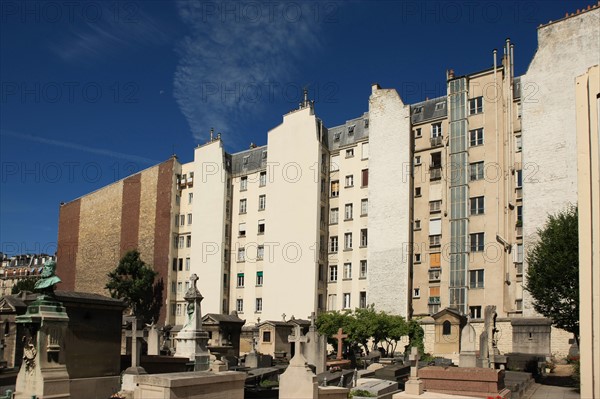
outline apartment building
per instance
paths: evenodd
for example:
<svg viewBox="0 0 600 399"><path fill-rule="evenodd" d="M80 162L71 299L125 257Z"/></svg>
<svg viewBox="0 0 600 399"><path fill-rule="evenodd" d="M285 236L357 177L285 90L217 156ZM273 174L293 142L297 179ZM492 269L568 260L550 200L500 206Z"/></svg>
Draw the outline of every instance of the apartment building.
<svg viewBox="0 0 600 399"><path fill-rule="evenodd" d="M560 47L567 51L571 39L583 43L597 32L598 7L538 29L541 45L525 77L514 77L514 47L508 39L499 54L490 52L491 69L460 75L447 71L447 95L410 105L404 103L396 91L373 85L366 113L329 129L317 116L306 92L298 108L284 115L281 124L268 131L266 145L252 145L246 151L227 153L219 134L194 149L194 160L183 165L175 158L62 206L59 225L59 273L69 288L103 292L103 276L114 267L125 249L138 246L144 259L161 273L165 286L163 322L181 326L185 317L183 297L191 274L198 274L204 313L236 313L250 323L288 317L305 318L312 312L349 309L375 304L376 309L407 317L431 315L449 306L476 319L482 317L485 305L495 305L499 317L516 317L524 314L524 227L530 233L545 222L540 215L565 199L550 199L549 186L561 194L568 186L557 187L549 163L567 163L576 156L558 146L542 155L545 143L563 137L557 132L543 139L541 131L550 132L542 106L551 106L560 115L554 100L535 101L530 90L536 74L542 74L537 84L552 87L564 76L574 76L574 56L564 61L564 73L556 71L546 77L541 73L559 61L548 62L556 35L570 29L575 32L560 38ZM88 258L92 249L112 248L101 257ZM572 186L576 177L557 175ZM575 107L568 99L562 102L566 108ZM73 255L63 259L67 247Z"/></svg>
<svg viewBox="0 0 600 399"><path fill-rule="evenodd" d="M41 254L25 254L9 256L0 252L1 267L0 265L0 296L11 295L12 289L19 281L26 279L38 279L42 271L45 262L51 260L56 260L55 255Z"/></svg>

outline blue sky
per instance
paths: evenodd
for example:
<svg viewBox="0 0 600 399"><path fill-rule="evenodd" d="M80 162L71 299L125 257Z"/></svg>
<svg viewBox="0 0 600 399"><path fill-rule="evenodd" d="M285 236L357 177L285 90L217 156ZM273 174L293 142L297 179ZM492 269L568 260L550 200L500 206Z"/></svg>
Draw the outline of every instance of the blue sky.
<svg viewBox="0 0 600 399"><path fill-rule="evenodd" d="M44 2L3 0L0 4L0 251L11 254L30 252L55 252L59 202L69 201L164 160L175 152L183 163L192 160L194 146L207 140L211 126L222 133L229 152L247 148L250 142L265 144L267 131L280 123L283 114L297 106L303 87L308 87L318 115L331 127L366 112L371 83L396 88L408 104L445 94L445 71L452 67L458 75L491 67L493 48L501 49L507 36L515 43L515 72L523 75L537 47L537 26L583 8L594 1L314 1L221 2L217 1L134 1Z"/></svg>

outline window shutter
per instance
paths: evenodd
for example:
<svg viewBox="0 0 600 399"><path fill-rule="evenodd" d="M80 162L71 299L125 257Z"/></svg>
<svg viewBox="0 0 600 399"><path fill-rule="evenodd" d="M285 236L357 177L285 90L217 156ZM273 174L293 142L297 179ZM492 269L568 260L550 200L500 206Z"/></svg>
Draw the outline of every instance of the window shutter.
<svg viewBox="0 0 600 399"><path fill-rule="evenodd" d="M430 267L434 268L438 268L441 267L440 256L442 254L438 253L431 253L430 256Z"/></svg>

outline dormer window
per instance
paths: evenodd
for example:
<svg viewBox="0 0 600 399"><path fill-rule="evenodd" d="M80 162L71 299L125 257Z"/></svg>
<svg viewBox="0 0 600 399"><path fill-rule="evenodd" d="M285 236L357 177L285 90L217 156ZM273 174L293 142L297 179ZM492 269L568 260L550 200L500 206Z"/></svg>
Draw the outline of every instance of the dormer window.
<svg viewBox="0 0 600 399"><path fill-rule="evenodd" d="M262 159L267 159L267 151L263 151L262 154Z"/></svg>
<svg viewBox="0 0 600 399"><path fill-rule="evenodd" d="M249 160L249 156L244 156L243 159L243 165L248 165Z"/></svg>
<svg viewBox="0 0 600 399"><path fill-rule="evenodd" d="M340 140L341 133L337 132L339 133L334 133L334 142L339 142Z"/></svg>
<svg viewBox="0 0 600 399"><path fill-rule="evenodd" d="M442 110L445 108L445 102L438 102L440 103L436 103L435 107L435 111Z"/></svg>
<svg viewBox="0 0 600 399"><path fill-rule="evenodd" d="M348 127L348 133L349 135L353 135L354 131L355 125L352 125Z"/></svg>
<svg viewBox="0 0 600 399"><path fill-rule="evenodd" d="M413 111L413 114L417 114L421 113L423 108L422 106L417 106L419 107L415 107Z"/></svg>
<svg viewBox="0 0 600 399"><path fill-rule="evenodd" d="M369 119L364 119L364 127L367 128L369 127Z"/></svg>

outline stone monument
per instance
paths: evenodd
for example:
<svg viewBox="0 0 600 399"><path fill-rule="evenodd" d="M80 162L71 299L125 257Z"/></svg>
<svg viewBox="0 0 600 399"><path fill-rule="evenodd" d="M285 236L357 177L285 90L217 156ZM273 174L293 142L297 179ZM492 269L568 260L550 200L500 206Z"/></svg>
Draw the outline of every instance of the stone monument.
<svg viewBox="0 0 600 399"><path fill-rule="evenodd" d="M318 392L317 379L310 368L306 364L306 358L302 355L303 350L302 345L308 342L308 337L302 335L302 330L300 326L296 324L294 335L288 336L288 342L295 344L295 354L286 370L280 377L279 394L279 399L309 399L318 397Z"/></svg>
<svg viewBox="0 0 600 399"><path fill-rule="evenodd" d="M311 322L308 333L307 332L308 341L304 347L305 352L304 354L307 360L308 364L314 366L317 374L323 373L326 369L326 351L327 343L325 337L317 332L316 323L315 325L316 317L315 312L312 312L309 318Z"/></svg>
<svg viewBox="0 0 600 399"><path fill-rule="evenodd" d="M194 371L207 371L210 367L210 354L207 348L209 338L207 332L202 330L201 304L203 297L196 286L198 278L196 274L192 274L190 278L190 287L185 294L184 298L187 302L187 319L182 329L176 336L177 345L176 350L175 357L185 357L190 359L194 364Z"/></svg>
<svg viewBox="0 0 600 399"><path fill-rule="evenodd" d="M337 348L337 354L336 359L340 361L343 357L342 358L343 346L343 339L347 338L348 336L347 334L343 334L343 332L342 328L339 328L337 334L331 337L335 339L336 339L338 343Z"/></svg>
<svg viewBox="0 0 600 399"><path fill-rule="evenodd" d="M410 376L408 380L405 384L405 392L410 395L422 395L424 391L424 387L423 382L418 377L418 367L419 355L418 348L412 346L409 358L411 365L410 372Z"/></svg>
<svg viewBox="0 0 600 399"><path fill-rule="evenodd" d="M154 322L147 326L149 328L148 332L147 345L148 347L147 352L149 356L156 355L160 355L160 338L159 331Z"/></svg>
<svg viewBox="0 0 600 399"><path fill-rule="evenodd" d="M474 327L470 323L470 318L468 318L467 323L463 328L461 332L460 348L459 361L459 367L476 367L477 363L476 357L477 343L477 336Z"/></svg>
<svg viewBox="0 0 600 399"><path fill-rule="evenodd" d="M490 368L495 369L495 364L494 357L499 354L497 347L497 343L496 334L498 330L496 328L496 319L497 315L496 311L496 307L492 305L485 306L484 315L484 331L481 333L479 341L479 357L477 360L477 367Z"/></svg>
<svg viewBox="0 0 600 399"><path fill-rule="evenodd" d="M69 319L64 306L56 298L54 294L55 285L61 281L59 277L55 275L56 263L52 260L48 260L44 265L40 280L36 282L34 290L42 294L28 306L26 313L16 318L16 323L22 324L26 332L24 339L23 361L17 377L14 399L28 399L35 397L70 398L70 389L69 376L65 362L64 345L64 338Z"/></svg>

